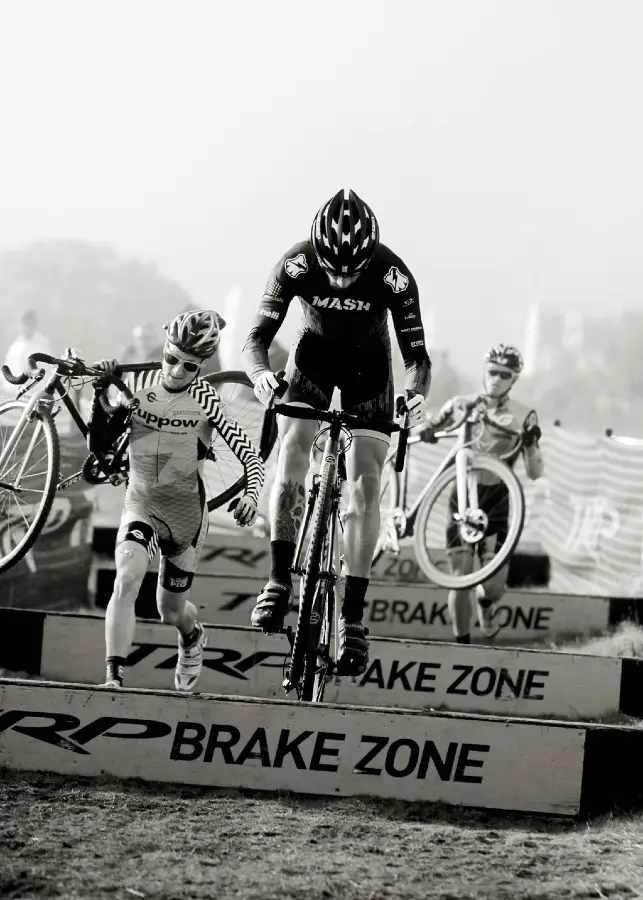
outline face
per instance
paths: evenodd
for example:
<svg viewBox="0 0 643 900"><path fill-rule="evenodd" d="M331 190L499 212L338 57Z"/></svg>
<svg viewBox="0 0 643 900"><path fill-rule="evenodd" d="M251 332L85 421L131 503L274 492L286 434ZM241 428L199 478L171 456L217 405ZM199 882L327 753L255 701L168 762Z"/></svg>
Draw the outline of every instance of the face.
<svg viewBox="0 0 643 900"><path fill-rule="evenodd" d="M344 290L353 284L359 277L359 273L350 276L348 275L338 275L332 274L326 271L327 278L332 288L339 290Z"/></svg>
<svg viewBox="0 0 643 900"><path fill-rule="evenodd" d="M485 364L483 379L485 391L490 397L502 397L508 393L519 376L508 367L492 363Z"/></svg>
<svg viewBox="0 0 643 900"><path fill-rule="evenodd" d="M182 351L170 343L165 343L162 364L163 383L171 390L180 390L186 388L193 381L205 360Z"/></svg>

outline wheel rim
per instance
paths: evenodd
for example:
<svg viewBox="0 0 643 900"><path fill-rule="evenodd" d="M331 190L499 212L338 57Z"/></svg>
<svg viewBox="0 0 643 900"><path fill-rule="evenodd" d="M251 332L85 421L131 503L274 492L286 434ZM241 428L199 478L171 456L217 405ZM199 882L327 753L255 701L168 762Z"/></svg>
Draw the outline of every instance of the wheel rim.
<svg viewBox="0 0 643 900"><path fill-rule="evenodd" d="M0 486L0 552L5 565L18 554L40 522L42 511L47 504L51 481L54 474L49 468L49 460L54 451L51 431L39 417L27 423L17 444L0 470L0 483L17 485L18 490ZM26 405L16 401L0 408L0 454L3 453L21 413Z"/></svg>
<svg viewBox="0 0 643 900"><path fill-rule="evenodd" d="M484 507L484 515L480 515L480 508L470 507L468 519L458 525L470 535L479 525L480 521L490 521L487 532L495 533L495 527L502 515L503 504L507 522L507 534L503 543L494 549L482 542L469 543L474 560L474 570L466 574L457 574L451 571L446 546L446 525L453 520L449 510L449 498L455 486L455 469L450 469L437 480L434 488L426 498L416 522L415 533L416 554L423 571L434 583L449 589L466 589L480 583L500 569L513 550L520 536L524 519L524 500L520 486L513 472L496 459L477 457L470 464L469 471L475 472L478 484L488 484L490 474L503 483L504 493L502 502L498 490L481 491L481 503ZM483 560L478 557L479 550L483 555Z"/></svg>

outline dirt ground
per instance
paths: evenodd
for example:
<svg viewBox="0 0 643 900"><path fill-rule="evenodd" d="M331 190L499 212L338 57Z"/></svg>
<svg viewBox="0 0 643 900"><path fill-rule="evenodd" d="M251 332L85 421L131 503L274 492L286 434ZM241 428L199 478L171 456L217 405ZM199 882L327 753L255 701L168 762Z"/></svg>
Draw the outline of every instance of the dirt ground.
<svg viewBox="0 0 643 900"><path fill-rule="evenodd" d="M381 900L385 898L443 900L562 900L566 898L643 898L643 814L614 814L586 823L372 799L335 799L124 782L113 779L83 779L36 773L24 774L0 771L0 898L8 900L37 898L185 900L215 898L242 900ZM610 635L550 644L556 649L614 656L643 656L643 628L626 624Z"/></svg>
<svg viewBox="0 0 643 900"><path fill-rule="evenodd" d="M0 898L55 898L183 900L194 898L236 898L240 900L300 900L318 898L361 900L440 898L444 900L542 900L643 897L643 819L639 816L609 817L583 824L543 818L489 814L432 805L357 799L344 800L166 786L3 772L0 787Z"/></svg>

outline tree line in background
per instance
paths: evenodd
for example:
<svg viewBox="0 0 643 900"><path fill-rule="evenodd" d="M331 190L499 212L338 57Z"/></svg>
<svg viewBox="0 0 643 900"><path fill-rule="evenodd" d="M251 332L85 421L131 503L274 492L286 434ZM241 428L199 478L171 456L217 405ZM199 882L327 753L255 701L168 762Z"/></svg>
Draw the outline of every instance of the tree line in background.
<svg viewBox="0 0 643 900"><path fill-rule="evenodd" d="M0 308L5 326L0 337L0 358L4 356L16 333L12 326L26 309L36 310L40 327L58 353L66 346L78 347L89 360L112 354L129 342L134 325L148 321L161 323L193 302L188 290L161 273L153 262L124 258L113 247L77 241L59 242L45 241L0 253ZM639 361L643 342L643 310L596 318L583 336L583 345L561 351L533 374L520 380L515 390L516 398L537 409L544 425L559 420L564 427L595 435L611 427L615 434L643 437L643 367ZM434 374L429 407L435 409L452 395L477 390L481 384L455 369L445 348L430 348ZM401 390L403 382L403 364L394 342L395 385Z"/></svg>

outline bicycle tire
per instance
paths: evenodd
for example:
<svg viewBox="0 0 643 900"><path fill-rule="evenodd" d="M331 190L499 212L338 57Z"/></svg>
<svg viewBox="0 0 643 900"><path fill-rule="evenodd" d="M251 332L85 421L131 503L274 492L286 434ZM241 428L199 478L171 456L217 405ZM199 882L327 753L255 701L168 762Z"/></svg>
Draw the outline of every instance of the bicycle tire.
<svg viewBox="0 0 643 900"><path fill-rule="evenodd" d="M517 545L523 529L525 513L524 495L519 481L512 469L495 457L483 455L475 455L468 464L469 468L483 470L499 478L507 489L514 513L508 525L505 542L494 558L475 571L465 575L458 575L439 568L432 560L425 545L424 537L427 523L433 504L450 481L455 481L456 475L455 467L451 466L438 477L423 499L418 510L414 533L415 555L420 566L429 580L441 587L454 590L465 590L483 582L497 572L504 564Z"/></svg>
<svg viewBox="0 0 643 900"><path fill-rule="evenodd" d="M300 602L296 629L293 642L289 676L291 683L297 684L307 670L309 675L302 687L301 699L310 701L312 697L314 678L310 677L311 668L317 664L317 645L321 623L311 623L311 615L319 584L319 576L324 542L327 531L332 499L332 492L337 466L337 457L332 454L325 454L322 467L318 493L313 514L311 535L307 550L304 571L301 579Z"/></svg>
<svg viewBox="0 0 643 900"><path fill-rule="evenodd" d="M58 434L54 420L48 411L39 411L35 415L41 422L47 443L48 456L46 477L40 507L33 522L28 529L23 539L9 552L0 558L0 573L9 569L19 562L30 550L39 536L48 518L56 492L60 463L60 447ZM27 403L17 400L0 403L0 419L5 412L23 410L27 407Z"/></svg>
<svg viewBox="0 0 643 900"><path fill-rule="evenodd" d="M400 482L400 474L396 471L395 464L395 455L391 455L386 461L382 471L380 490L380 500L379 504L380 512L380 530L372 561L372 565L376 564L382 556L384 552L386 530L388 526L388 517L383 520L382 513L382 500L388 486L391 491L390 505L391 511L399 506Z"/></svg>
<svg viewBox="0 0 643 900"><path fill-rule="evenodd" d="M223 384L235 384L252 389L252 382L245 372L238 370L231 370L212 373L202 377L215 388ZM245 489L246 483L246 478L244 474L223 490L207 500L207 506L209 513L217 509L233 499ZM269 457L277 438L277 428L275 423L269 434L267 445L258 447L262 459L264 463ZM265 416L268 411L263 411Z"/></svg>
<svg viewBox="0 0 643 900"><path fill-rule="evenodd" d="M310 628L311 642L318 646L327 644L329 653L333 636L333 627L335 603L335 584L328 580L323 581L318 580L313 610L319 617L319 625ZM304 664L303 687L303 694L310 693L310 699L314 702L323 702L328 666L319 665L319 658L313 654L307 655ZM327 551L328 531L324 543L324 558L329 558L329 568L331 562Z"/></svg>

